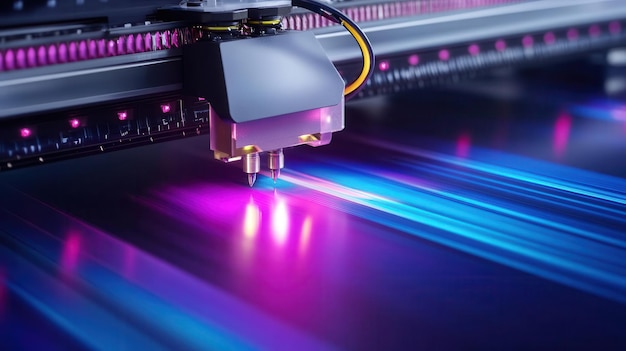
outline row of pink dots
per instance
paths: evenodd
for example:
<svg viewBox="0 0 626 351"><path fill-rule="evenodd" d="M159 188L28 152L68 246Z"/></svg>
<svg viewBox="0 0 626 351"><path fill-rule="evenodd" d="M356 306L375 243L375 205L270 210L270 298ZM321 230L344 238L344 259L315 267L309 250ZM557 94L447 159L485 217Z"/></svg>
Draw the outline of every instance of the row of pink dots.
<svg viewBox="0 0 626 351"><path fill-rule="evenodd" d="M427 1L413 0L411 1L402 1L390 2L382 4L353 7L346 8L342 10L349 18L356 22L363 22L401 17L405 17L420 14L446 11L494 5L504 3L519 2L519 0L460 0L438 1ZM305 30L330 26L336 24L317 14L308 13L289 16L283 19L283 28L288 29Z"/></svg>
<svg viewBox="0 0 626 351"><path fill-rule="evenodd" d="M167 49L181 46L181 36L178 30L162 31L164 32L131 34L112 39L92 39L18 48L8 49L0 52L0 71L7 71L72 62L151 51Z"/></svg>
<svg viewBox="0 0 626 351"><path fill-rule="evenodd" d="M618 21L612 21L607 26L608 32L613 35L619 35L622 31L622 24ZM587 27L587 32L590 37L599 37L602 33L602 26L595 24ZM579 39L579 30L575 28L570 28L566 33L567 41L574 41ZM557 39L556 35L552 32L546 32L543 36L543 42L548 45L551 45L555 43ZM507 42L503 39L499 39L494 42L494 50L501 52L507 50ZM524 35L521 40L522 45L527 48L532 47L534 44L535 38L530 35ZM480 54L481 48L479 45L474 43L469 45L467 48L468 53L472 56L476 56ZM438 53L438 57L440 61L446 61L450 59L451 55L450 51L447 49L441 49ZM418 54L411 54L407 59L409 65L414 66L418 65L420 60ZM390 61L384 60L379 62L378 67L379 71L386 71L391 68Z"/></svg>

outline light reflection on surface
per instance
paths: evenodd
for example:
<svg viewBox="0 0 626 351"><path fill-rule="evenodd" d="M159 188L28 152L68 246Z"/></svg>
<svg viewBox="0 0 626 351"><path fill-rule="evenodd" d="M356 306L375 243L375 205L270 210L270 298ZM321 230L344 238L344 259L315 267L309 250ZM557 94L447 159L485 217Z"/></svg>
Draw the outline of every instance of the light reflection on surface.
<svg viewBox="0 0 626 351"><path fill-rule="evenodd" d="M80 237L78 233L74 231L69 231L66 236L63 243L63 247L61 255L61 266L64 271L68 273L71 273L75 271L77 267L81 248L81 241Z"/></svg>
<svg viewBox="0 0 626 351"><path fill-rule="evenodd" d="M555 124L554 130L554 134L553 149L555 156L559 157L563 155L566 151L570 134L572 119L570 115L566 113L561 113L557 118Z"/></svg>

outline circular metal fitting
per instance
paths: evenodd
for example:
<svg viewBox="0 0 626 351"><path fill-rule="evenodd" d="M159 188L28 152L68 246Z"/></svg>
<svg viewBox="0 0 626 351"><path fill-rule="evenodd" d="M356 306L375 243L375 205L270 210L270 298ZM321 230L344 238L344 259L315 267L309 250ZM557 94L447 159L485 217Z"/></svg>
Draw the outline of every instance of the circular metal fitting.
<svg viewBox="0 0 626 351"><path fill-rule="evenodd" d="M258 153L248 153L250 154L245 154L242 159L243 166L243 170L244 172L249 174L254 173L258 173L260 170L260 158Z"/></svg>

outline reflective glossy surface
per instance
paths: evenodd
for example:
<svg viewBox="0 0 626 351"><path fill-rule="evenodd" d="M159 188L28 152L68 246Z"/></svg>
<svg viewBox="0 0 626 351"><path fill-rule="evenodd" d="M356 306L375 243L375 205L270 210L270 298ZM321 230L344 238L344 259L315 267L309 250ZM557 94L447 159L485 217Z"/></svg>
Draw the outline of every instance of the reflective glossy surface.
<svg viewBox="0 0 626 351"><path fill-rule="evenodd" d="M545 349L584 348L623 349L626 345L626 216L626 125L623 118L626 100L607 96L588 82L581 88L558 79L536 81L508 78L439 90L361 101L348 106L348 127L328 147L285 149L285 168L276 184L265 174L251 190L238 167L211 162L206 138L201 137L0 174L0 341L10 349L185 349L354 350L407 349Z"/></svg>

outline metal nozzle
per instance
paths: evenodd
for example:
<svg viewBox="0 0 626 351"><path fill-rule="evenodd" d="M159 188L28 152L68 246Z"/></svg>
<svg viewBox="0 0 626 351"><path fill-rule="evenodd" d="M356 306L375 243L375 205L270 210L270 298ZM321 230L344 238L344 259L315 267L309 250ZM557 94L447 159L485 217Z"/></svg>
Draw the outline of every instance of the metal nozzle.
<svg viewBox="0 0 626 351"><path fill-rule="evenodd" d="M272 179L273 179L275 183L280 174L280 170L284 167L284 158L283 149L274 150L269 152L268 157L268 167L270 170Z"/></svg>
<svg viewBox="0 0 626 351"><path fill-rule="evenodd" d="M258 153L250 153L244 155L242 160L243 166L243 170L248 176L248 182L251 187L253 186L256 180L257 173L260 171L260 158Z"/></svg>

